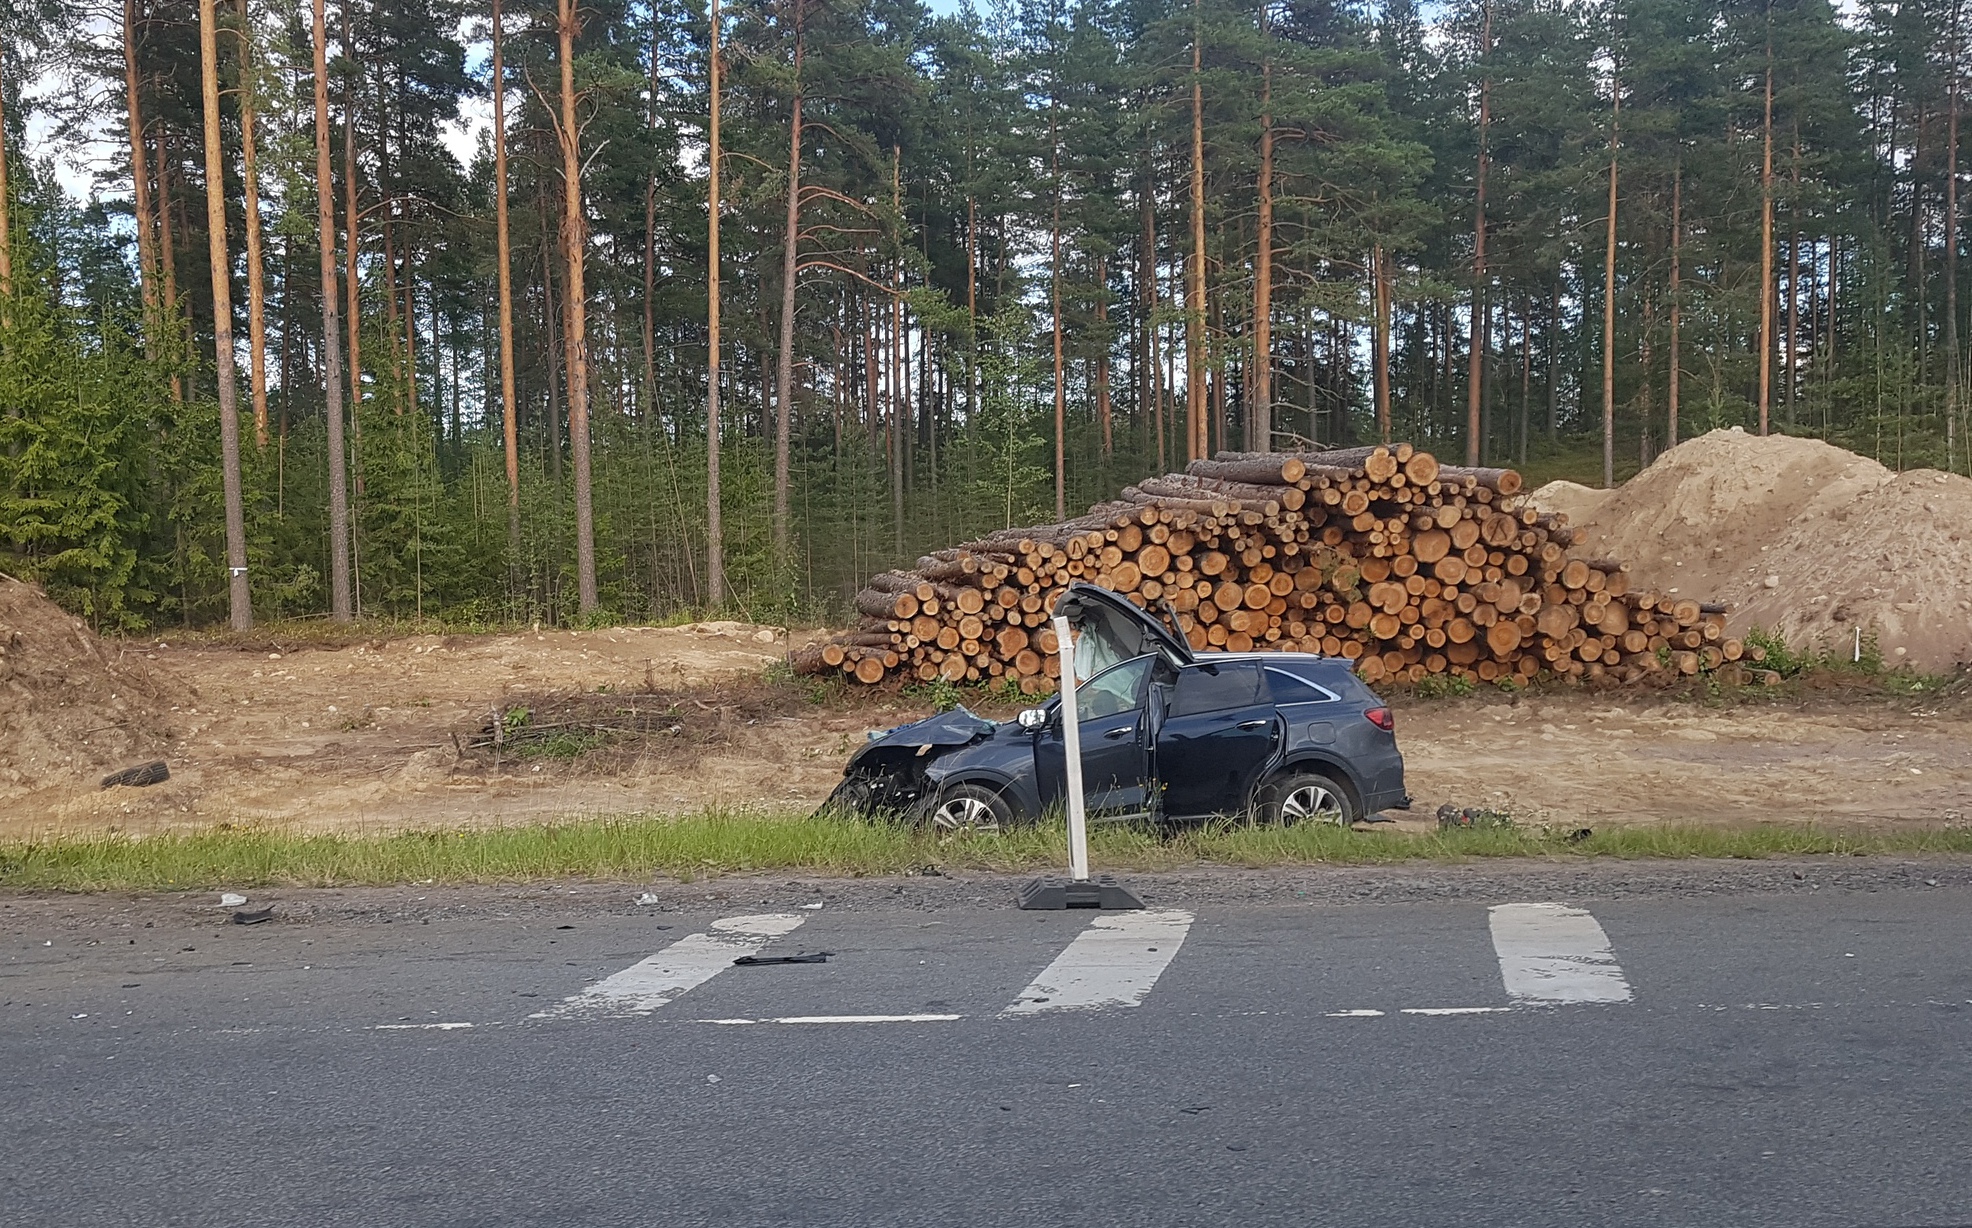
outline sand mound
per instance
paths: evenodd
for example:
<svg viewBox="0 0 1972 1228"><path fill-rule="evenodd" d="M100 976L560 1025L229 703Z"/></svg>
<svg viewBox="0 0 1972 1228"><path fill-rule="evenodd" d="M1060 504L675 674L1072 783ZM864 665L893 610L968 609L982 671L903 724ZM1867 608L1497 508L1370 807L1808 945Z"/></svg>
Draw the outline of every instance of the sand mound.
<svg viewBox="0 0 1972 1228"><path fill-rule="evenodd" d="M163 744L162 688L143 660L99 639L82 623L63 612L34 586L0 575L0 796L54 784L72 785L161 752Z"/></svg>
<svg viewBox="0 0 1972 1228"><path fill-rule="evenodd" d="M1592 514L1611 493L1567 480L1555 480L1529 493L1527 499L1540 510L1566 516L1572 525L1581 525L1592 519Z"/></svg>
<svg viewBox="0 0 1972 1228"><path fill-rule="evenodd" d="M1553 482L1531 496L1541 508L1566 512L1579 530L1577 553L1626 559L1632 566L1632 585L1728 603L1733 633L1755 626L1779 630L1792 645L1850 646L1857 628L1874 633L1887 660L1939 671L1972 660L1972 479L1925 469L1898 474L1869 459L1819 441L1721 430L1672 448L1625 485L1609 493Z"/></svg>

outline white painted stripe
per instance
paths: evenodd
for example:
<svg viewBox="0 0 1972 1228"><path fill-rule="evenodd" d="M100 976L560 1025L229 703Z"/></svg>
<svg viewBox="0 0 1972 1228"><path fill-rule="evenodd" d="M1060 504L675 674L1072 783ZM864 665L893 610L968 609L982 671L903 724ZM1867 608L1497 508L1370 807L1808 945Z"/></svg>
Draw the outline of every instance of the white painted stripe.
<svg viewBox="0 0 1972 1228"><path fill-rule="evenodd" d="M442 1022L440 1023L408 1023L377 1025L371 1030L441 1030L445 1031L473 1028L473 1024L469 1022Z"/></svg>
<svg viewBox="0 0 1972 1228"><path fill-rule="evenodd" d="M729 1019L703 1021L725 1024L752 1023L791 1025L834 1024L920 1023L954 1021L963 1017L957 1014L914 1014L910 1015L859 1015L778 1017L755 1020Z"/></svg>
<svg viewBox="0 0 1972 1228"><path fill-rule="evenodd" d="M708 932L689 934L653 956L597 982L532 1018L639 1015L652 1012L732 966L733 959L760 952L772 938L783 936L800 926L804 918L793 914L764 914L726 918L713 922Z"/></svg>
<svg viewBox="0 0 1972 1228"><path fill-rule="evenodd" d="M1518 1002L1553 1004L1630 1002L1632 991L1614 957L1605 931L1588 911L1555 903L1514 903L1490 908L1490 926L1506 992Z"/></svg>
<svg viewBox="0 0 1972 1228"><path fill-rule="evenodd" d="M1385 1011L1374 1009L1352 1009L1342 1011L1328 1012L1326 1017L1337 1018L1358 1018L1381 1017L1385 1015Z"/></svg>
<svg viewBox="0 0 1972 1228"><path fill-rule="evenodd" d="M1009 1016L1061 1010L1083 1010L1139 1006L1181 946L1195 917L1182 909L1106 914L1096 917L1002 1013Z"/></svg>
<svg viewBox="0 0 1972 1228"><path fill-rule="evenodd" d="M1432 1016L1451 1016L1509 1012L1514 1008L1499 1006L1480 1006L1474 1007L1406 1008L1401 1008L1401 1013L1409 1015Z"/></svg>

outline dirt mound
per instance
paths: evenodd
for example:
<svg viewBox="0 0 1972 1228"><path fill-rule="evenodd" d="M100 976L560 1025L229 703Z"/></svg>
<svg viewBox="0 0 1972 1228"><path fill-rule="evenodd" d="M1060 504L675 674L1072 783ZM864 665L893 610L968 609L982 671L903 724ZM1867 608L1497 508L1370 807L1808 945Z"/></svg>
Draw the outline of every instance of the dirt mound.
<svg viewBox="0 0 1972 1228"><path fill-rule="evenodd" d="M1567 480L1555 480L1531 492L1527 499L1540 510L1566 516L1571 524L1580 525L1591 519L1594 511L1611 492L1604 491Z"/></svg>
<svg viewBox="0 0 1972 1228"><path fill-rule="evenodd" d="M56 783L75 784L161 751L164 740L165 687L142 659L98 638L86 625L63 612L35 586L0 576L0 797Z"/></svg>
<svg viewBox="0 0 1972 1228"><path fill-rule="evenodd" d="M1736 635L1754 626L1777 630L1793 645L1850 648L1857 632L1874 633L1886 660L1937 672L1972 660L1972 479L1926 469L1896 474L1877 462L1822 442L1784 436L1758 437L1736 429L1711 432L1671 449L1622 487L1606 493L1554 482L1531 496L1538 507L1566 512L1579 530L1577 552L1628 560L1633 584L1730 604L1730 627Z"/></svg>

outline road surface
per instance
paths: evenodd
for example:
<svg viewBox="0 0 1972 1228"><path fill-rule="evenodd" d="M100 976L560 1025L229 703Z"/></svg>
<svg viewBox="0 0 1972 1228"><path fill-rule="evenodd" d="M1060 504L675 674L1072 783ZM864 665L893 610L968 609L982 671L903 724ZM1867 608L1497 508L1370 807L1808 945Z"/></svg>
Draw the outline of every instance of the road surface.
<svg viewBox="0 0 1972 1228"><path fill-rule="evenodd" d="M1454 899L1359 905L1297 898L1159 899L1144 914L1020 913L984 891L943 906L886 905L879 885L845 897L809 882L721 901L700 893L639 909L626 888L592 887L554 908L510 905L489 889L471 906L342 917L293 909L264 926L229 925L210 897L155 903L0 898L0 1219L5 1225L1477 1225L1934 1226L1972 1224L1972 895L1964 867L1948 863L1927 883L1921 868L1893 888L1553 896L1507 877ZM816 953L827 963L732 965L735 956Z"/></svg>

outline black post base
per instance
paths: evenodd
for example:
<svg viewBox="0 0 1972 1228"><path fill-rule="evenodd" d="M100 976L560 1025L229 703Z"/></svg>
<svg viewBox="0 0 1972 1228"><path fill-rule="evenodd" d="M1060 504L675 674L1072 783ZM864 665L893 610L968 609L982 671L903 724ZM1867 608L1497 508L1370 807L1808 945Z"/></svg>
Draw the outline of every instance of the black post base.
<svg viewBox="0 0 1972 1228"><path fill-rule="evenodd" d="M1036 878L1022 885L1018 894L1018 907L1025 910L1101 909L1120 910L1141 909L1145 906L1135 895L1106 875L1097 880L1073 880L1054 878Z"/></svg>

